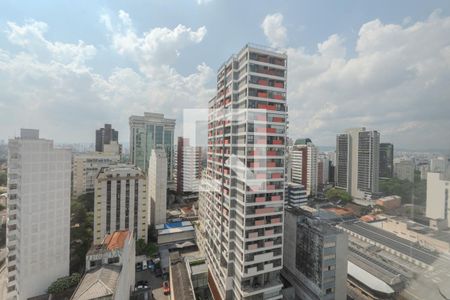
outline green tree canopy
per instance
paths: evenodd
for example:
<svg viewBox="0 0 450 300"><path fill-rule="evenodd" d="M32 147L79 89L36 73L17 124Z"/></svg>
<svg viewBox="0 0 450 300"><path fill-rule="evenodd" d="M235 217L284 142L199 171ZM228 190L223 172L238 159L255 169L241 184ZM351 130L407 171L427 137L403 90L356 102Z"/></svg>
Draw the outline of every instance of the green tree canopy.
<svg viewBox="0 0 450 300"><path fill-rule="evenodd" d="M335 188L331 188L325 192L325 195L328 200L342 200L348 202L352 200L352 198L350 194L345 191L341 189Z"/></svg>

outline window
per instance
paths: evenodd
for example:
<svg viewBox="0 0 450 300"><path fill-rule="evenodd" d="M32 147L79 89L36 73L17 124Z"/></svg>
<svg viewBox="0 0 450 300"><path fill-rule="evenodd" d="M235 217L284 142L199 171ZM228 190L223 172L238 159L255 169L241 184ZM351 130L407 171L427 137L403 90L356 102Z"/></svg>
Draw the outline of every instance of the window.
<svg viewBox="0 0 450 300"><path fill-rule="evenodd" d="M326 294L332 294L333 292L333 288L327 288L326 290Z"/></svg>

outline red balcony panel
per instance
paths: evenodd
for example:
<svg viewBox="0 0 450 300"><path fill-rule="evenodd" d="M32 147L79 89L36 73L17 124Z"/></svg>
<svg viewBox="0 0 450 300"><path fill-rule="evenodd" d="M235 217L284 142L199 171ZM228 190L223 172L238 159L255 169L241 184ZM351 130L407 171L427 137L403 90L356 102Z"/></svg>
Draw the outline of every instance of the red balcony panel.
<svg viewBox="0 0 450 300"><path fill-rule="evenodd" d="M265 220L255 220L255 225L258 226L266 224Z"/></svg>
<svg viewBox="0 0 450 300"><path fill-rule="evenodd" d="M281 200L281 196L279 195L274 195L276 196L271 196L271 201L280 201Z"/></svg>
<svg viewBox="0 0 450 300"><path fill-rule="evenodd" d="M284 88L284 84L281 82L275 82L274 87L279 88Z"/></svg>
<svg viewBox="0 0 450 300"><path fill-rule="evenodd" d="M281 140L274 140L273 139L272 144L278 145L282 145L283 143L283 141Z"/></svg>
<svg viewBox="0 0 450 300"><path fill-rule="evenodd" d="M266 188L268 190L275 190L275 185L267 185Z"/></svg>
<svg viewBox="0 0 450 300"><path fill-rule="evenodd" d="M268 94L265 92L259 92L258 91L257 96L263 98L267 98Z"/></svg>
<svg viewBox="0 0 450 300"><path fill-rule="evenodd" d="M281 219L279 218L274 218L272 219L271 220L271 224L276 224L281 223Z"/></svg>
<svg viewBox="0 0 450 300"><path fill-rule="evenodd" d="M258 81L259 86L260 85L267 86L268 85L268 81L266 80L261 79L259 80Z"/></svg>
<svg viewBox="0 0 450 300"><path fill-rule="evenodd" d="M264 197L256 197L255 200L255 202L259 202L257 203L261 202L265 202L266 200L266 198Z"/></svg>
<svg viewBox="0 0 450 300"><path fill-rule="evenodd" d="M275 99L280 100L284 100L284 97L282 95L276 94L272 97Z"/></svg>
<svg viewBox="0 0 450 300"><path fill-rule="evenodd" d="M273 156L277 155L277 152L273 150L270 150L265 153L269 156Z"/></svg>
<svg viewBox="0 0 450 300"><path fill-rule="evenodd" d="M278 117L273 117L272 120L272 122L284 122L284 118Z"/></svg>
<svg viewBox="0 0 450 300"><path fill-rule="evenodd" d="M273 173L271 176L272 179L277 179L282 178L282 174L280 173Z"/></svg>
<svg viewBox="0 0 450 300"><path fill-rule="evenodd" d="M269 110L275 111L276 109L276 105L266 105L266 109Z"/></svg>
<svg viewBox="0 0 450 300"><path fill-rule="evenodd" d="M269 133L276 133L276 128L266 128L266 132Z"/></svg>
<svg viewBox="0 0 450 300"><path fill-rule="evenodd" d="M269 168L271 168L276 167L276 163L274 162L267 162L266 166Z"/></svg>

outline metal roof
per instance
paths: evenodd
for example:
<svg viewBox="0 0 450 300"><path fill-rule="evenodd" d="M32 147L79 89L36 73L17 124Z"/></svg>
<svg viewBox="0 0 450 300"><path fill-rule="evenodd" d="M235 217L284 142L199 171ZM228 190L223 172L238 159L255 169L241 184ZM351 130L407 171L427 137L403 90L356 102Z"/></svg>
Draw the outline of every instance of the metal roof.
<svg viewBox="0 0 450 300"><path fill-rule="evenodd" d="M393 294L395 291L387 284L385 282L374 276L370 273L359 267L352 262L348 261L348 268L347 270L348 274L371 289L375 291L387 294Z"/></svg>

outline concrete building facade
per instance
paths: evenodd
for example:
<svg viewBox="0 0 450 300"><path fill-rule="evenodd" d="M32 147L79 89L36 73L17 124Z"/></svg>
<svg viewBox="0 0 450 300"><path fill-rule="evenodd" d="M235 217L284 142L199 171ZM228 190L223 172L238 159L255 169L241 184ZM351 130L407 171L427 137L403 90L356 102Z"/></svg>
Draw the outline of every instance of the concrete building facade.
<svg viewBox="0 0 450 300"><path fill-rule="evenodd" d="M433 219L441 219L447 221L447 227L450 227L450 204L449 197L450 185L450 181L443 173L438 173L428 172L427 177L426 209L426 217Z"/></svg>
<svg viewBox="0 0 450 300"><path fill-rule="evenodd" d="M400 161L395 163L394 166L394 177L395 177L402 180L407 180L413 183L414 182L415 172L415 165L414 161L410 160L402 160Z"/></svg>
<svg viewBox="0 0 450 300"><path fill-rule="evenodd" d="M111 124L105 124L103 128L96 130L95 149L96 152L104 152L104 148L106 144L107 145L112 144L114 141L117 145L118 143L118 131L117 131L112 128Z"/></svg>
<svg viewBox="0 0 450 300"><path fill-rule="evenodd" d="M145 173L134 165L120 164L102 168L97 176L95 184L94 213L94 244L101 244L104 236L118 230L129 230L133 232L136 239L142 239L147 241L148 221L147 187Z"/></svg>
<svg viewBox="0 0 450 300"><path fill-rule="evenodd" d="M378 193L379 173L379 146L380 136L377 131L368 131L364 128L347 129L345 133L337 135L336 144L336 160L335 176L336 186L345 190L350 193L352 197L359 199L371 199L374 194Z"/></svg>
<svg viewBox="0 0 450 300"><path fill-rule="evenodd" d="M149 224L156 225L166 223L167 201L167 165L168 163L166 153L163 149L153 149L150 159L150 163L148 173L148 204L150 208L148 218Z"/></svg>
<svg viewBox="0 0 450 300"><path fill-rule="evenodd" d="M120 160L120 156L117 154L112 154L104 152L92 152L90 153L78 153L73 155L72 162L72 196L77 197L83 194L88 193L94 193L95 180L101 168L106 167L112 164L118 163Z"/></svg>
<svg viewBox="0 0 450 300"><path fill-rule="evenodd" d="M39 131L31 129L21 129L21 136L9 140L8 149L8 205L7 238L6 245L9 251L7 259L8 283L7 282L8 299L24 299L45 294L50 284L59 278L69 275L70 253L70 221L71 151L66 149L56 149L53 145L53 141L39 138Z"/></svg>
<svg viewBox="0 0 450 300"><path fill-rule="evenodd" d="M310 139L298 139L295 143L291 152L291 179L293 183L302 184L306 189L308 196L317 194L318 174L318 150L316 146L312 143Z"/></svg>
<svg viewBox="0 0 450 300"><path fill-rule="evenodd" d="M201 220L205 235L205 252L208 263L208 283L215 299L281 299L282 284L279 277L282 265L285 154L287 109L286 98L287 54L258 46L246 45L238 54L233 56L220 67L217 78L217 96L209 101L207 166L205 175L207 183L200 193L201 202L205 204L205 212Z"/></svg>
<svg viewBox="0 0 450 300"><path fill-rule="evenodd" d="M287 208L285 213L284 230L284 245L283 252L284 258L282 274L285 279L291 283L295 290L295 299L315 300L320 299L335 300L343 300L347 298L347 266L348 238L346 234L316 217L317 210L307 207L300 208Z"/></svg>
<svg viewBox="0 0 450 300"><path fill-rule="evenodd" d="M201 147L197 147L189 145L189 140L181 137L178 138L176 167L177 172L176 176L177 188L177 193L180 194L191 192L198 192L202 169L202 155Z"/></svg>
<svg viewBox="0 0 450 300"><path fill-rule="evenodd" d="M174 141L175 119L166 119L163 114L155 113L149 113L145 112L143 116L132 116L129 118L130 134L130 162L143 170L148 171L150 159L153 149L160 148L166 150L167 164L167 172L168 180L172 180L173 176L174 158Z"/></svg>
<svg viewBox="0 0 450 300"><path fill-rule="evenodd" d="M386 178L391 178L393 177L394 165L394 145L390 143L380 143L380 152L379 157L380 155L379 164L379 177Z"/></svg>

